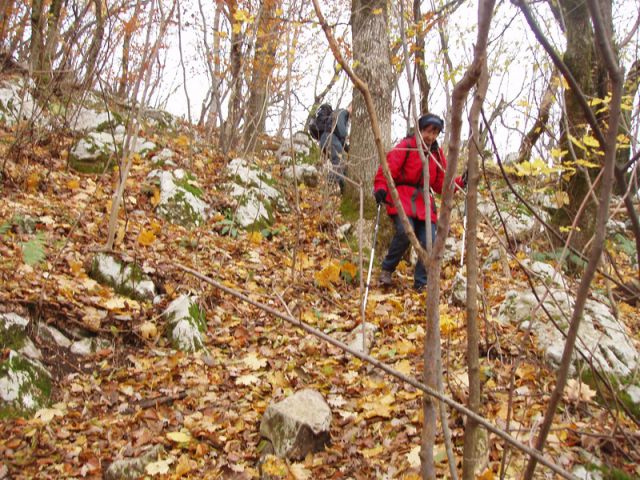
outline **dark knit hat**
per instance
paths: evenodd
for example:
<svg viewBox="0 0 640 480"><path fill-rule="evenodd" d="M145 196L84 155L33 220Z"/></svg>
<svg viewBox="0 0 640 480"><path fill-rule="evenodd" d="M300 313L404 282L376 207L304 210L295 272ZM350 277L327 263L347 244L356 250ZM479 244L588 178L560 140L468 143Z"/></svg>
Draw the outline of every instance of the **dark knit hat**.
<svg viewBox="0 0 640 480"><path fill-rule="evenodd" d="M418 124L420 130L424 130L427 126L432 125L439 129L440 133L444 131L444 122L442 118L434 114L426 114L419 118Z"/></svg>

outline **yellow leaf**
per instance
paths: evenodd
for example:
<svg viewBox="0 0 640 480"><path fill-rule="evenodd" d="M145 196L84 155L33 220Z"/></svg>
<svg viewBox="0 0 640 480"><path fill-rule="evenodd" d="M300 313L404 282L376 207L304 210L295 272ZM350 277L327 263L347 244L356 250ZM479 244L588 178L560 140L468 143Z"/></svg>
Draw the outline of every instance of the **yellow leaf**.
<svg viewBox="0 0 640 480"><path fill-rule="evenodd" d="M252 352L246 357L242 360L244 364L248 366L252 370L259 370L267 365L267 360L263 358L259 358L255 352Z"/></svg>
<svg viewBox="0 0 640 480"><path fill-rule="evenodd" d="M420 458L419 455L420 450L420 446L415 446L407 455L407 460L411 468L419 468L421 464Z"/></svg>
<svg viewBox="0 0 640 480"><path fill-rule="evenodd" d="M241 385L248 386L253 385L259 383L260 379L256 375L248 374L250 375L246 375L238 377L235 382L237 385Z"/></svg>
<svg viewBox="0 0 640 480"><path fill-rule="evenodd" d="M250 242L251 243L257 245L261 243L263 239L262 233L258 231L255 231L248 233L247 237Z"/></svg>
<svg viewBox="0 0 640 480"><path fill-rule="evenodd" d="M149 246L153 244L156 238L154 233L151 231L150 231L145 230L141 231L138 237L138 243L145 246Z"/></svg>
<svg viewBox="0 0 640 480"><path fill-rule="evenodd" d="M398 362L397 362L394 367L397 371L405 375L410 376L412 372L412 368L411 363L407 360L402 360Z"/></svg>
<svg viewBox="0 0 640 480"><path fill-rule="evenodd" d="M178 463L176 466L176 476L182 476L190 472L195 466L195 462L191 461L188 456L183 454L178 461Z"/></svg>
<svg viewBox="0 0 640 480"><path fill-rule="evenodd" d="M154 476L160 474L165 474L169 472L170 465L173 461L173 458L170 457L164 460L160 460L150 463L145 466L145 470L147 474Z"/></svg>
<svg viewBox="0 0 640 480"><path fill-rule="evenodd" d="M349 279L355 279L357 275L358 271L358 267L354 264L350 262L344 262L341 266L341 273L345 273L349 275Z"/></svg>
<svg viewBox="0 0 640 480"><path fill-rule="evenodd" d="M103 303L103 306L109 310L121 310L125 308L126 307L126 303L124 297L119 296L115 296Z"/></svg>
<svg viewBox="0 0 640 480"><path fill-rule="evenodd" d="M362 451L362 455L366 458L371 458L377 456L386 450L380 445L377 446L369 449L363 449Z"/></svg>
<svg viewBox="0 0 640 480"><path fill-rule="evenodd" d="M152 206L157 207L155 206L159 205L161 199L160 190L156 187L155 186L153 192L153 196L150 200Z"/></svg>
<svg viewBox="0 0 640 480"><path fill-rule="evenodd" d="M477 480L493 480L494 478L494 474L492 470L488 468L482 473L482 474L477 477Z"/></svg>
<svg viewBox="0 0 640 480"><path fill-rule="evenodd" d="M335 283L339 282L340 278L340 267L334 263L328 265L319 272L316 272L315 276L315 280L318 286L326 288L329 288L331 283Z"/></svg>
<svg viewBox="0 0 640 480"><path fill-rule="evenodd" d="M296 480L307 480L311 478L311 472L305 468L303 464L299 463L294 463L289 466L289 470L295 479Z"/></svg>
<svg viewBox="0 0 640 480"><path fill-rule="evenodd" d="M396 349L398 354L401 355L405 355L413 353L416 351L416 347L414 343L406 340L402 340L394 345L395 349Z"/></svg>
<svg viewBox="0 0 640 480"><path fill-rule="evenodd" d="M178 432L170 432L166 434L166 437L170 440L177 443L186 443L192 440L191 434L180 431Z"/></svg>
<svg viewBox="0 0 640 480"><path fill-rule="evenodd" d="M582 139L583 143L588 146L596 148L600 146L599 142L592 136L590 135L584 135Z"/></svg>
<svg viewBox="0 0 640 480"><path fill-rule="evenodd" d="M32 192L36 190L40 182L40 176L38 172L32 172L29 176L26 181L26 186L27 190Z"/></svg>
<svg viewBox="0 0 640 480"><path fill-rule="evenodd" d="M569 138L573 144L577 146L579 148L586 151L587 149L585 145L579 140L575 137L569 134Z"/></svg>
<svg viewBox="0 0 640 480"><path fill-rule="evenodd" d="M176 138L175 143L180 147L184 148L188 147L190 142L188 137L186 135L182 134L183 135L180 135Z"/></svg>
<svg viewBox="0 0 640 480"><path fill-rule="evenodd" d="M446 335L452 332L457 329L457 325L454 319L447 315L440 315L440 328L442 333Z"/></svg>
<svg viewBox="0 0 640 480"><path fill-rule="evenodd" d="M67 187L72 190L78 189L80 186L79 181L76 179L72 179L67 182Z"/></svg>
<svg viewBox="0 0 640 480"><path fill-rule="evenodd" d="M35 418L40 420L44 423L48 423L56 417L64 417L64 411L56 408L42 408L35 413Z"/></svg>
<svg viewBox="0 0 640 480"><path fill-rule="evenodd" d="M140 327L140 333L143 338L148 340L151 339L155 338L157 335L157 329L156 325L152 322L148 321L145 321Z"/></svg>
<svg viewBox="0 0 640 480"><path fill-rule="evenodd" d="M372 11L373 15L379 15L383 12L382 8L377 8Z"/></svg>

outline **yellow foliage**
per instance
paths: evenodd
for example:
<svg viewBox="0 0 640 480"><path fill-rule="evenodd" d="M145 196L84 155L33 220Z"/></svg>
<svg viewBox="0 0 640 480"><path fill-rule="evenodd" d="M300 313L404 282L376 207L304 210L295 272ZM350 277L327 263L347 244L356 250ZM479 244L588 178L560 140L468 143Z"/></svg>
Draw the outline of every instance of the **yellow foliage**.
<svg viewBox="0 0 640 480"><path fill-rule="evenodd" d="M139 244L143 245L144 246L149 246L153 244L156 238L154 233L153 232L153 231L144 230L140 232L140 233L137 240Z"/></svg>
<svg viewBox="0 0 640 480"><path fill-rule="evenodd" d="M325 288L329 288L332 283L338 283L340 279L340 266L335 264L336 263L331 263L325 267L320 271L316 273L314 277L317 285Z"/></svg>

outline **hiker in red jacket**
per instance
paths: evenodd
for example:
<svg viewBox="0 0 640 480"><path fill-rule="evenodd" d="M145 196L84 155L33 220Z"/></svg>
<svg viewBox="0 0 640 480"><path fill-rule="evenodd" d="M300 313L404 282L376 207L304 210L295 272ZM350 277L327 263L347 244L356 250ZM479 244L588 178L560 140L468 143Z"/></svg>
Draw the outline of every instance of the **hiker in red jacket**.
<svg viewBox="0 0 640 480"><path fill-rule="evenodd" d="M387 154L387 161L404 210L421 245L426 249L426 233L423 171L422 164L416 144L416 139L413 135L405 138ZM392 285L392 274L410 244L390 195L388 195L388 186L380 166L374 180L374 196L378 204L386 203L387 211L395 225L395 233L386 256L382 263L382 269L379 279L380 285L387 286ZM424 155L429 163L429 187L434 193L442 194L446 165L446 158L436 139L439 134L444 128L444 121L434 113L421 116L418 122L420 133L426 147L423 147ZM419 291L427 284L427 276L425 266L418 260L414 273L414 288ZM430 218L432 240L435 240L436 231L437 213L433 194L429 194L431 207ZM455 183L462 188L466 187L466 175L455 179Z"/></svg>

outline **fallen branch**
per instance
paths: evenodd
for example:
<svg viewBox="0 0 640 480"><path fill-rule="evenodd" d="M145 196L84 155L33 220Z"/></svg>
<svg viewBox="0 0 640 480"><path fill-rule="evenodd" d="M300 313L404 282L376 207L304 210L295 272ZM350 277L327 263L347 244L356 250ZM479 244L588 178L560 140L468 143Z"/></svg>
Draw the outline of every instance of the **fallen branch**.
<svg viewBox="0 0 640 480"><path fill-rule="evenodd" d="M578 480L578 478L546 458L539 452L522 443L494 425L483 417L473 412L463 405L408 376L401 373L382 362L358 350L351 348L344 343L318 330L299 320L284 314L266 305L251 299L247 296L223 284L179 263L174 263L175 267L231 295L299 328L312 335L325 341L383 371L401 381L408 384L434 398L445 403L452 408L475 421L482 426L516 448L532 457L562 477L571 480Z"/></svg>

